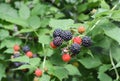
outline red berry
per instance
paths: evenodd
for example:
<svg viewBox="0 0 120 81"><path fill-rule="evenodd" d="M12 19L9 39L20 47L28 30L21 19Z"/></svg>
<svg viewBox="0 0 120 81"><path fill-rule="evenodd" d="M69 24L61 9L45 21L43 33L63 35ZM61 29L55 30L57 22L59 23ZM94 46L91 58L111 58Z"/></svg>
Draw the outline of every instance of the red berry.
<svg viewBox="0 0 120 81"><path fill-rule="evenodd" d="M38 69L35 70L35 75L38 77L42 76L42 70Z"/></svg>
<svg viewBox="0 0 120 81"><path fill-rule="evenodd" d="M78 32L81 34L85 32L85 28L82 26L81 25L78 29Z"/></svg>
<svg viewBox="0 0 120 81"><path fill-rule="evenodd" d="M16 44L16 46L15 44L13 48L14 50L15 51L19 51L20 50L20 46Z"/></svg>
<svg viewBox="0 0 120 81"><path fill-rule="evenodd" d="M30 59L31 58L33 57L33 53L30 51L29 50L26 54L26 57L27 55Z"/></svg>
<svg viewBox="0 0 120 81"><path fill-rule="evenodd" d="M69 62L71 60L71 56L68 54L63 54L62 56L62 60L65 62Z"/></svg>
<svg viewBox="0 0 120 81"><path fill-rule="evenodd" d="M73 39L73 43L81 44L82 43L82 39L79 37L74 37Z"/></svg>
<svg viewBox="0 0 120 81"><path fill-rule="evenodd" d="M56 49L54 48L58 48L53 44L55 43L51 42L50 43L51 48Z"/></svg>

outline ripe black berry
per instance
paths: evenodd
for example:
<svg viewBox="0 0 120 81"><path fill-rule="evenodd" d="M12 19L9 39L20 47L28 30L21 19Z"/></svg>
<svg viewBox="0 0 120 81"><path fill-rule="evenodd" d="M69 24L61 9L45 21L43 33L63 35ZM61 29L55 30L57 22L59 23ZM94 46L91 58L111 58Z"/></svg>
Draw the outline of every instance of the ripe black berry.
<svg viewBox="0 0 120 81"><path fill-rule="evenodd" d="M69 31L63 31L61 35L61 37L64 41L68 41L72 39L72 37L73 37L71 32Z"/></svg>
<svg viewBox="0 0 120 81"><path fill-rule="evenodd" d="M22 65L23 64L19 62L15 62L13 63L16 68Z"/></svg>
<svg viewBox="0 0 120 81"><path fill-rule="evenodd" d="M82 45L86 47L87 47L91 46L92 42L90 37L86 36L82 38Z"/></svg>
<svg viewBox="0 0 120 81"><path fill-rule="evenodd" d="M24 46L22 49L24 53L25 51L25 53L29 51L30 51L30 50L29 46Z"/></svg>
<svg viewBox="0 0 120 81"><path fill-rule="evenodd" d="M70 48L70 51L74 54L78 54L80 51L81 46L79 44L75 43L73 43Z"/></svg>
<svg viewBox="0 0 120 81"><path fill-rule="evenodd" d="M53 35L54 39L56 37L61 37L61 35L63 31L62 29L56 29L57 30L54 30Z"/></svg>
<svg viewBox="0 0 120 81"><path fill-rule="evenodd" d="M20 55L21 54L17 53L13 55L13 59L14 58L20 57Z"/></svg>
<svg viewBox="0 0 120 81"><path fill-rule="evenodd" d="M62 44L63 41L61 37L55 37L53 41L53 43L56 47L57 46L63 45Z"/></svg>

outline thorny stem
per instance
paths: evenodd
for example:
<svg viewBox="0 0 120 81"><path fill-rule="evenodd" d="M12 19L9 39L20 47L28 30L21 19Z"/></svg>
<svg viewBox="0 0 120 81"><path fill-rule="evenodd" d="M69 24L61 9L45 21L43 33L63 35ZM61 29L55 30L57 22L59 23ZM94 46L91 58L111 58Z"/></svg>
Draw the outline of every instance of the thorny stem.
<svg viewBox="0 0 120 81"><path fill-rule="evenodd" d="M117 81L119 79L119 75L114 63L113 60L111 52L111 49L109 52L110 60L114 70L115 70L116 78Z"/></svg>

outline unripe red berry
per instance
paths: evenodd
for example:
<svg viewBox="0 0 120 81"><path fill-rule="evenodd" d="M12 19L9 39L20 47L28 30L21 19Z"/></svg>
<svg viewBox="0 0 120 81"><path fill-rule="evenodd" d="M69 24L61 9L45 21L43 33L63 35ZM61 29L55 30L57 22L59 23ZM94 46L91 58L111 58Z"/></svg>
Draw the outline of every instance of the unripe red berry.
<svg viewBox="0 0 120 81"><path fill-rule="evenodd" d="M42 70L38 69L35 70L35 75L38 77L42 76Z"/></svg>
<svg viewBox="0 0 120 81"><path fill-rule="evenodd" d="M68 54L63 54L62 56L62 60L65 62L69 62L71 60L71 56Z"/></svg>
<svg viewBox="0 0 120 81"><path fill-rule="evenodd" d="M81 44L82 43L82 39L79 37L74 37L73 39L73 43Z"/></svg>
<svg viewBox="0 0 120 81"><path fill-rule="evenodd" d="M26 57L27 55L30 59L31 58L33 57L33 53L30 51L29 50L26 54Z"/></svg>
<svg viewBox="0 0 120 81"><path fill-rule="evenodd" d="M78 29L78 32L81 34L85 32L85 28L82 26L81 25Z"/></svg>
<svg viewBox="0 0 120 81"><path fill-rule="evenodd" d="M54 48L58 48L53 44L55 43L51 42L50 43L51 48L56 49Z"/></svg>
<svg viewBox="0 0 120 81"><path fill-rule="evenodd" d="M14 50L15 51L19 51L20 50L20 46L16 44L16 46L15 44L13 48Z"/></svg>

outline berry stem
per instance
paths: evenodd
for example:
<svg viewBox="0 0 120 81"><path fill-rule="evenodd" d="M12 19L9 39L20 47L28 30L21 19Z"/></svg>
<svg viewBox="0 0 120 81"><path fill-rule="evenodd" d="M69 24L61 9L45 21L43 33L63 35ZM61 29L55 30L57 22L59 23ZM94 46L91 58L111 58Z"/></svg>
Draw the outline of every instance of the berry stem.
<svg viewBox="0 0 120 81"><path fill-rule="evenodd" d="M25 45L26 45L28 41L29 34L28 32L26 36L25 39L26 37Z"/></svg>
<svg viewBox="0 0 120 81"><path fill-rule="evenodd" d="M92 31L101 20L99 20L91 27L90 31Z"/></svg>
<svg viewBox="0 0 120 81"><path fill-rule="evenodd" d="M47 52L45 50L45 46L46 45L42 44L43 51L45 55L43 61L43 73L44 71L46 59L46 54L48 54L44 52Z"/></svg>
<svg viewBox="0 0 120 81"><path fill-rule="evenodd" d="M39 35L35 30L34 32L37 36L38 38L39 36Z"/></svg>
<svg viewBox="0 0 120 81"><path fill-rule="evenodd" d="M119 75L115 65L113 61L112 54L111 53L111 49L109 52L110 60L114 70L115 70L116 78L117 81L119 79Z"/></svg>
<svg viewBox="0 0 120 81"><path fill-rule="evenodd" d="M113 11L118 5L119 3L120 5L120 0L119 0L118 4L114 5L112 9L110 10Z"/></svg>

